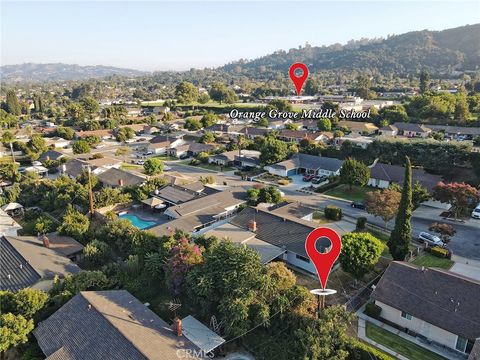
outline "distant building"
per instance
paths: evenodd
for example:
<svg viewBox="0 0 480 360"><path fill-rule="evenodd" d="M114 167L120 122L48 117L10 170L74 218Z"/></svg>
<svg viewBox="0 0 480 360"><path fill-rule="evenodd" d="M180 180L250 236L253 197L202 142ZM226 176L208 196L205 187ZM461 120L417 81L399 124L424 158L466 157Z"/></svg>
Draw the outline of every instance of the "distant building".
<svg viewBox="0 0 480 360"><path fill-rule="evenodd" d="M276 175L286 177L298 174L305 173L324 175L338 175L344 161L334 158L323 157L300 153L293 155L290 159L271 165L266 166L263 168L273 175Z"/></svg>
<svg viewBox="0 0 480 360"><path fill-rule="evenodd" d="M259 166L259 162L260 152L252 150L241 150L241 152L238 150L234 150L230 151L227 151L220 154L213 155L209 158L208 162L214 164L224 166L229 166L244 167L253 168Z"/></svg>
<svg viewBox="0 0 480 360"><path fill-rule="evenodd" d="M372 123L365 122L349 121L343 120L338 122L338 126L341 127L347 128L352 134L363 135L371 135L375 133L378 129L379 128Z"/></svg>
<svg viewBox="0 0 480 360"><path fill-rule="evenodd" d="M134 174L130 172L120 169L116 168L111 168L97 175L97 179L103 186L117 188L115 187L136 186L142 184L146 181L145 177L140 175Z"/></svg>
<svg viewBox="0 0 480 360"><path fill-rule="evenodd" d="M410 123L397 122L393 124L393 127L397 129L397 134L400 135L407 137L417 137L426 138L433 131L428 127L422 124Z"/></svg>

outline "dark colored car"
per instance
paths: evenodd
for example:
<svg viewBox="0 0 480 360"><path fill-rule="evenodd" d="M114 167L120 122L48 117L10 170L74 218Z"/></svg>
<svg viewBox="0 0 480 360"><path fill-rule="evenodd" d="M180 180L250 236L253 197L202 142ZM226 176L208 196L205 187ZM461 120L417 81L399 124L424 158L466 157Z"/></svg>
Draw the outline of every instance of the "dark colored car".
<svg viewBox="0 0 480 360"><path fill-rule="evenodd" d="M363 211L365 208L365 204L363 202L353 201L350 206L354 208L362 209Z"/></svg>
<svg viewBox="0 0 480 360"><path fill-rule="evenodd" d="M312 183L313 184L319 184L327 180L328 178L328 177L324 175L322 176L317 176L313 178Z"/></svg>
<svg viewBox="0 0 480 360"><path fill-rule="evenodd" d="M315 179L315 174L305 174L303 177L303 181L308 182L312 180L314 177Z"/></svg>

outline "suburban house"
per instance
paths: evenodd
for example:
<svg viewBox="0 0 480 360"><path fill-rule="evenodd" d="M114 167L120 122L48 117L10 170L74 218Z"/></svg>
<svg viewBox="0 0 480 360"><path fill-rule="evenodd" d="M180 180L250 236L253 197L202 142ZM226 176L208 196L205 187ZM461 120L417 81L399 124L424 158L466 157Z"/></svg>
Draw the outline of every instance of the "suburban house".
<svg viewBox="0 0 480 360"><path fill-rule="evenodd" d="M397 134L400 135L407 137L417 137L426 138L432 131L429 127L425 126L426 125L411 123L397 122L392 125L392 126L397 129Z"/></svg>
<svg viewBox="0 0 480 360"><path fill-rule="evenodd" d="M242 128L242 125L226 124L217 123L207 127L203 130L208 131L209 131L217 135L226 135L230 137L234 137L234 138L241 134L240 132Z"/></svg>
<svg viewBox="0 0 480 360"><path fill-rule="evenodd" d="M373 124L374 123L351 121L343 120L338 122L338 126L341 127L348 129L348 130L351 134L364 135L371 135L375 133L378 129L378 127Z"/></svg>
<svg viewBox="0 0 480 360"><path fill-rule="evenodd" d="M48 160L53 161L59 160L62 158L66 157L66 155L58 151L54 150L49 150L40 155L40 156L38 160L43 163Z"/></svg>
<svg viewBox="0 0 480 360"><path fill-rule="evenodd" d="M47 144L48 147L59 148L65 148L69 146L71 141L69 140L64 139L60 137L54 137L50 138L45 138L45 140Z"/></svg>
<svg viewBox="0 0 480 360"><path fill-rule="evenodd" d="M136 124L119 125L117 130L123 128L129 128L131 129L138 135L144 132L144 128L148 125L144 123L138 123Z"/></svg>
<svg viewBox="0 0 480 360"><path fill-rule="evenodd" d="M49 239L29 236L14 236L2 235L0 238L0 249L2 266L0 268L0 276L2 280L0 283L0 290L9 290L14 291L29 287L48 291L51 287L56 276L62 278L66 275L80 272L80 268L60 252L50 248Z"/></svg>
<svg viewBox="0 0 480 360"><path fill-rule="evenodd" d="M113 158L108 157L104 157L102 158L101 158L86 160L87 163L96 168L112 169L113 168L119 169L121 166L123 162L120 160Z"/></svg>
<svg viewBox="0 0 480 360"><path fill-rule="evenodd" d="M167 114L170 110L170 108L165 106L155 106L151 107L142 107L142 108L141 112L145 115L152 115L152 114L156 115Z"/></svg>
<svg viewBox="0 0 480 360"><path fill-rule="evenodd" d="M471 139L477 136L480 136L480 127L463 127L457 126L435 125L428 125L428 128L435 132L443 132L447 136L451 137L455 139L460 138Z"/></svg>
<svg viewBox="0 0 480 360"><path fill-rule="evenodd" d="M228 222L237 228L232 230L230 235L224 231L224 237L233 238L236 231L245 230L255 234L256 239L274 246L275 248L264 247L269 254L274 254L274 250L277 251L278 257L289 264L315 274L316 271L305 250L305 240L310 232L318 226L318 223L289 216L288 214L280 214L258 208L248 207L240 212ZM318 246L329 247L329 240L324 241L320 240L316 242ZM338 232L343 233L341 229L334 224L327 224L326 227L330 227ZM261 250L259 252L264 260ZM245 241L247 246L249 241Z"/></svg>
<svg viewBox="0 0 480 360"><path fill-rule="evenodd" d="M114 138L114 134L112 130L108 129L98 129L100 130L81 131L77 131L75 132L75 136L77 139L81 139L85 138L89 136L97 136L102 139L104 140L108 139L112 139Z"/></svg>
<svg viewBox="0 0 480 360"><path fill-rule="evenodd" d="M145 182L146 178L143 176L139 175L120 169L115 168L111 168L97 175L98 180L103 186L114 187L134 186L139 185Z"/></svg>
<svg viewBox="0 0 480 360"><path fill-rule="evenodd" d="M206 196L198 197L189 201L167 208L164 214L173 220L151 228L149 230L158 236L169 235L175 232L176 229L192 233L200 230L227 218L233 215L238 209L238 207L246 202L246 193L242 190L229 189L224 191L216 192Z"/></svg>
<svg viewBox="0 0 480 360"><path fill-rule="evenodd" d="M174 148L183 144L184 144L183 137L178 137L170 135L157 135L149 141L147 149L148 151L152 151L155 154L165 154L169 148Z"/></svg>
<svg viewBox="0 0 480 360"><path fill-rule="evenodd" d="M271 165L265 166L264 169L268 171L270 174L285 177L303 173L308 173L331 176L332 175L338 175L343 164L343 160L300 153L298 153L293 155L290 159Z"/></svg>
<svg viewBox="0 0 480 360"><path fill-rule="evenodd" d="M214 164L222 166L229 166L244 167L253 168L258 166L259 162L260 152L252 150L231 150L233 151L228 151L218 154L210 156L208 162Z"/></svg>
<svg viewBox="0 0 480 360"><path fill-rule="evenodd" d="M393 125L387 125L379 129L378 134L379 135L381 136L394 137L398 135L398 128Z"/></svg>
<svg viewBox="0 0 480 360"><path fill-rule="evenodd" d="M154 191L154 196L160 199L164 202L171 206L173 206L190 201L201 195L199 193L186 188L182 186L172 185L168 185Z"/></svg>
<svg viewBox="0 0 480 360"><path fill-rule="evenodd" d="M150 142L147 148L147 150L154 153L155 154L165 154L167 150L171 145L171 142L169 141L165 141L163 142L156 142L154 143Z"/></svg>
<svg viewBox="0 0 480 360"><path fill-rule="evenodd" d="M480 282L442 269L419 267L409 263L395 261L390 264L372 293L370 298L381 308L380 317L409 334L464 354L470 353L476 340L480 338Z"/></svg>
<svg viewBox="0 0 480 360"><path fill-rule="evenodd" d="M374 142L373 138L365 136L359 135L354 135L350 134L345 136L341 137L335 139L335 143L337 147L341 147L347 141L354 145L359 147L363 149L367 149L368 145Z"/></svg>
<svg viewBox="0 0 480 360"><path fill-rule="evenodd" d="M87 162L80 159L79 159L74 158L69 160L65 163L59 166L59 169L62 174L66 174L67 175L71 178L75 178L80 175L85 171L86 171L88 166L90 166L91 165ZM95 169L91 168L91 169L94 174L98 174L99 171L95 171Z"/></svg>
<svg viewBox="0 0 480 360"><path fill-rule="evenodd" d="M80 360L127 359L134 360L157 359L173 360L178 359L181 355L193 359L202 359L226 341L221 337L190 315L182 319L175 318L173 324L169 325L145 305L126 290L108 290L106 291L83 291L76 295L46 320L40 322L33 332L39 346L46 357L51 360L58 359Z"/></svg>
<svg viewBox="0 0 480 360"><path fill-rule="evenodd" d="M304 130L292 130L284 129L278 134L278 139L288 142L294 142L298 144L303 140L308 140L317 143L321 141L325 142L329 140L331 137L320 132L311 132Z"/></svg>
<svg viewBox="0 0 480 360"><path fill-rule="evenodd" d="M318 122L317 120L307 119L301 121L302 127L302 129L312 131L317 131L318 129Z"/></svg>
<svg viewBox="0 0 480 360"><path fill-rule="evenodd" d="M271 130L267 128L251 127L243 127L240 131L240 133L246 137L248 139L252 140L256 137L262 136L266 136L270 131Z"/></svg>
<svg viewBox="0 0 480 360"><path fill-rule="evenodd" d="M369 186L381 188L388 188L392 183L403 184L405 172L405 168L401 166L387 164L376 162L370 167L370 178L367 184ZM442 180L441 176L430 174L421 169L414 169L412 171L412 179L413 183L418 182L429 190L429 191Z"/></svg>
<svg viewBox="0 0 480 360"><path fill-rule="evenodd" d="M84 246L70 236L60 235L56 232L52 232L42 236L42 240L45 245L45 241L48 241L49 248L58 252L72 261L76 262L82 258L82 253Z"/></svg>

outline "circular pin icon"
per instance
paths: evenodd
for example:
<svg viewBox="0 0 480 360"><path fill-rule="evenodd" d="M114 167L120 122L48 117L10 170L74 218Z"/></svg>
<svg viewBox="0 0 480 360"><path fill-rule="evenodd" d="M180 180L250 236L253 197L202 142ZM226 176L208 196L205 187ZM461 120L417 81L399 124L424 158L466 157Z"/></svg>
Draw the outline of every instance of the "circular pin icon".
<svg viewBox="0 0 480 360"><path fill-rule="evenodd" d="M341 251L341 239L337 232L329 228L321 227L313 230L307 237L305 247L307 254L315 266L322 288L325 289L331 269L332 269L333 265L338 258ZM325 238L329 240L331 244L325 250L325 252L321 252L316 248L317 241L322 238Z"/></svg>
<svg viewBox="0 0 480 360"><path fill-rule="evenodd" d="M309 74L309 73L308 69L306 65L302 63L295 63L290 67L289 71L289 75L296 88L297 95L300 95L303 85L307 78ZM297 70L301 70L303 73L299 76L295 75Z"/></svg>

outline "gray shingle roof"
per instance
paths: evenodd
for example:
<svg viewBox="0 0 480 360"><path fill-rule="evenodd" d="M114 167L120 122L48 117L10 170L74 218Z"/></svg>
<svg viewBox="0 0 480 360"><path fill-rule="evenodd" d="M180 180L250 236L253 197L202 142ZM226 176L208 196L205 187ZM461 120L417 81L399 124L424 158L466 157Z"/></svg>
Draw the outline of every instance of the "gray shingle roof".
<svg viewBox="0 0 480 360"><path fill-rule="evenodd" d="M43 162L47 160L57 160L62 157L65 156L64 154L58 151L54 150L49 150L40 155L39 160L41 162Z"/></svg>
<svg viewBox="0 0 480 360"><path fill-rule="evenodd" d="M374 179L385 180L391 182L399 183L403 183L405 172L405 168L401 166L386 164L377 162L371 169L370 177ZM442 181L441 176L426 173L423 169L412 169L412 179L414 183L418 181L430 191L438 182Z"/></svg>
<svg viewBox="0 0 480 360"><path fill-rule="evenodd" d="M3 235L0 239L0 290L5 290L16 291L33 285L42 278L29 263L14 247Z"/></svg>
<svg viewBox="0 0 480 360"><path fill-rule="evenodd" d="M191 200L198 196L196 192L188 190L188 189L171 185L167 185L158 191L158 194L154 194L158 197L171 203L176 204L183 203Z"/></svg>
<svg viewBox="0 0 480 360"><path fill-rule="evenodd" d="M46 320L39 323L37 328L33 331L40 347L48 359L63 360L95 360L154 359L179 360L176 351L180 349L198 350L193 344L184 337L178 337L174 335L169 325L155 314L138 300L125 290L112 290L110 291L100 291L82 292L74 297Z"/></svg>
<svg viewBox="0 0 480 360"><path fill-rule="evenodd" d="M432 130L421 124L411 123L397 122L393 124L398 130L403 131L422 132L428 132Z"/></svg>
<svg viewBox="0 0 480 360"><path fill-rule="evenodd" d="M97 175L98 180L105 185L112 186L114 187L119 186L120 180L124 186L133 186L141 184L147 179L139 175L134 174L127 171L115 168L111 168Z"/></svg>
<svg viewBox="0 0 480 360"><path fill-rule="evenodd" d="M432 268L423 269L408 263L394 261L390 264L372 294L372 298L400 310L407 312L413 316L443 329L471 340L480 337L480 282L444 270Z"/></svg>

